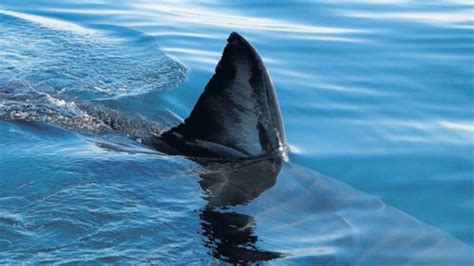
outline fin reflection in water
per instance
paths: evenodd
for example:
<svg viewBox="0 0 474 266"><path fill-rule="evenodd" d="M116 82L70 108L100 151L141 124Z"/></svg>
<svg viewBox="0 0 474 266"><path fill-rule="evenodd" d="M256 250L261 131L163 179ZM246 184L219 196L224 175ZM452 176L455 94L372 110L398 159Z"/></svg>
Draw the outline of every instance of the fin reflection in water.
<svg viewBox="0 0 474 266"><path fill-rule="evenodd" d="M209 173L201 174L200 186L204 192L204 198L208 203L200 213L202 233L205 238L204 245L212 250L212 256L230 263L247 263L270 260L285 257L283 253L262 250L257 247L258 236L255 235L256 220L253 216L225 210L229 207L248 203L275 185L277 176L281 168L282 159L278 157L269 157L229 163L213 163L204 165Z"/></svg>

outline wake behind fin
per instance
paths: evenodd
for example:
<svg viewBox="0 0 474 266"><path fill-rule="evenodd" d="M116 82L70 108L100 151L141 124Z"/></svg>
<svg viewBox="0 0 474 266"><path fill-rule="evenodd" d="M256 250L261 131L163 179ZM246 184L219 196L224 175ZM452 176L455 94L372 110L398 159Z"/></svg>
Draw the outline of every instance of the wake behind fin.
<svg viewBox="0 0 474 266"><path fill-rule="evenodd" d="M161 134L160 140L167 144L163 152L196 157L247 158L262 156L272 154L286 155L285 136L279 106L272 83L265 67L260 57L252 46L242 37L233 31L229 37L221 59L216 68L215 73L209 81L189 117L185 119L183 123Z"/></svg>

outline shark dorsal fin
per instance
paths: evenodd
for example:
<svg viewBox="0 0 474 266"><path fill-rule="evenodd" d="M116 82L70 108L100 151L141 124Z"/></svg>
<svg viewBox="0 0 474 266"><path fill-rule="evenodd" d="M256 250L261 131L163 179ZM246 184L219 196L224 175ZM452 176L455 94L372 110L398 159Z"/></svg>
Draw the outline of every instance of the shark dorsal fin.
<svg viewBox="0 0 474 266"><path fill-rule="evenodd" d="M209 81L189 117L181 124L162 134L161 139L171 146L180 154L191 156L222 157L253 157L280 152L284 149L284 133L279 106L273 86L267 71L260 57L252 46L242 37L234 32L229 37L221 59L216 68L215 73Z"/></svg>

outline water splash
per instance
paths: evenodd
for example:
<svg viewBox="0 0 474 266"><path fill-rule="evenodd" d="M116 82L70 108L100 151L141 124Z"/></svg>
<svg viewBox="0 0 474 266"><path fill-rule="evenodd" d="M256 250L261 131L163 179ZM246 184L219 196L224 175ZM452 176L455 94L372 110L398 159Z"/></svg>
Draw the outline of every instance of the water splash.
<svg viewBox="0 0 474 266"><path fill-rule="evenodd" d="M46 122L63 128L97 134L103 134L111 132L123 134L138 140L144 137L160 133L173 120L171 115L162 110L162 118L157 117L158 122L152 122L140 117L125 117L117 111L94 104L90 101L107 100L140 95L156 91L171 89L184 80L187 69L181 64L162 53L152 37L145 36L145 42L138 47L123 45L128 40L103 35L99 32L75 24L54 19L4 10L0 10L0 74L0 119L11 121L25 121Z"/></svg>
<svg viewBox="0 0 474 266"><path fill-rule="evenodd" d="M184 80L186 73L186 68L181 64L163 54L158 48L154 39L150 37L138 47L134 48L122 44L123 40L116 38L107 38L94 30L86 30L82 27L69 23L56 23L56 20L13 12L0 10L0 26L2 30L0 34L0 84L18 80L33 85L38 91L60 93L61 97L91 100L114 99L122 97L139 95L155 91L171 89Z"/></svg>

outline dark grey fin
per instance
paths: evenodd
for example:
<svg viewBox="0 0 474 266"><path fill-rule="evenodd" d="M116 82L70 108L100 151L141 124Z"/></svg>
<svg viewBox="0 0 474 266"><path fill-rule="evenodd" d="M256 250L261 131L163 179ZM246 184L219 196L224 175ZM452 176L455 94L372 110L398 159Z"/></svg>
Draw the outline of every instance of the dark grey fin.
<svg viewBox="0 0 474 266"><path fill-rule="evenodd" d="M278 101L271 81L267 71L260 57L252 46L242 37L233 31L229 37L221 59L216 68L215 73L208 83L189 117L181 124L162 134L160 139L167 144L163 151L168 153L199 157L242 158L254 157L272 154L283 154L286 150L284 132Z"/></svg>

